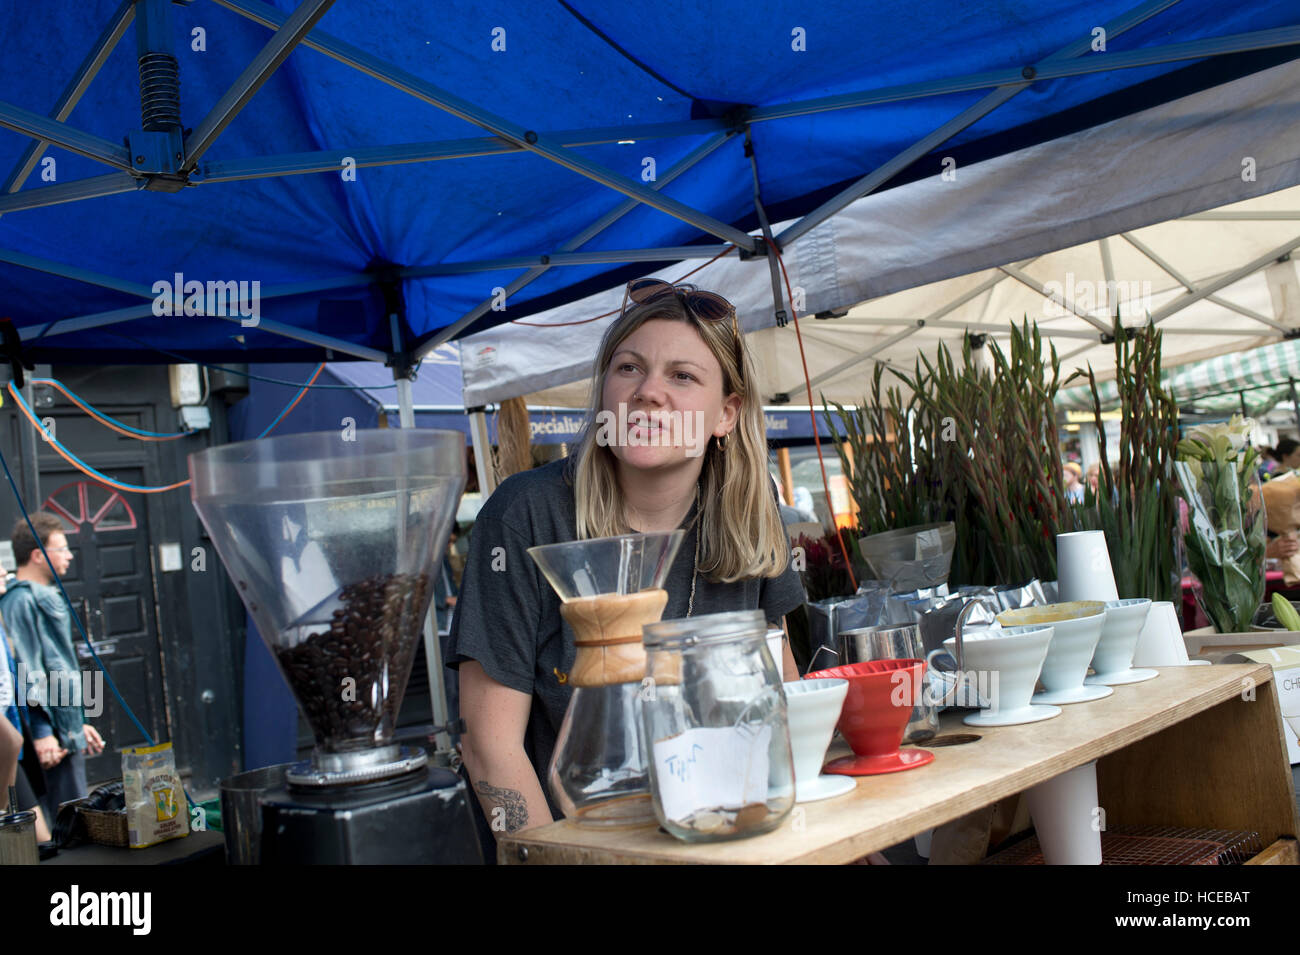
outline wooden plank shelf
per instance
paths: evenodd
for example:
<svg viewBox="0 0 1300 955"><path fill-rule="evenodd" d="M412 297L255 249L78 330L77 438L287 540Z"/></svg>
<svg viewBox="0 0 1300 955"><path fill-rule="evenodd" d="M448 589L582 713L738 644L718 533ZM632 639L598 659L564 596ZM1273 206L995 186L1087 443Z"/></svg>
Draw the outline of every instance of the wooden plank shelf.
<svg viewBox="0 0 1300 955"><path fill-rule="evenodd" d="M961 724L961 714L947 713L941 718L942 733L977 733L978 742L934 749L935 762L918 770L858 779L855 791L836 799L798 805L779 829L762 836L722 843L687 844L653 827L616 831L584 830L565 820L501 839L497 855L502 864L840 864L854 861L1020 792L1079 765L1098 759L1099 800L1107 825L1154 824L1258 831L1265 846L1298 835L1295 795L1270 668L1262 664L1161 668L1158 679L1120 687L1108 699L1063 707L1061 716L1030 725L973 729Z"/></svg>

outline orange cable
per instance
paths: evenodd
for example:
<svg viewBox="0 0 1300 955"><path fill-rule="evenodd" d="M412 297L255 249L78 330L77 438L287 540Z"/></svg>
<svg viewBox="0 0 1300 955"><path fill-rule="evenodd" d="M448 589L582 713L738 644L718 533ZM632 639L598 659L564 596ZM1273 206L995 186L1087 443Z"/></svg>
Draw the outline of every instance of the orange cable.
<svg viewBox="0 0 1300 955"><path fill-rule="evenodd" d="M67 390L61 383L54 379L40 379L38 383L52 387L59 391L71 402L106 427L118 433L138 440L151 441L170 441L189 436L189 433L179 433L171 435L145 435L130 431L117 426L95 409L85 404L76 396Z"/></svg>
<svg viewBox="0 0 1300 955"><path fill-rule="evenodd" d="M834 524L834 513L819 435L818 425L815 414L810 377L807 366L805 352L798 320L797 310L794 306L792 288L780 250L774 244L770 247L775 253L784 278L801 359L809 404L809 412L812 423L812 431L828 506L832 516L833 532L845 561L845 565L855 593L858 587L847 550L838 526Z"/></svg>
<svg viewBox="0 0 1300 955"><path fill-rule="evenodd" d="M12 381L8 384L10 391L17 400L17 405L34 427L45 435L48 442L60 456L76 469L97 482L115 489L135 493L159 493L189 485L189 479L165 487L145 488L121 483L83 464L63 448L57 440L48 434L18 394Z"/></svg>

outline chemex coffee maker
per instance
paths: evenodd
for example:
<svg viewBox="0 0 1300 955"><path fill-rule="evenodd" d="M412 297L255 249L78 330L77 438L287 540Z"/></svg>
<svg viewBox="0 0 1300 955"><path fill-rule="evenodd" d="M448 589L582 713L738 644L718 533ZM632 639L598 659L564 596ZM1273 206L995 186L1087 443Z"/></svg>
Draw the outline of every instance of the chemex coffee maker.
<svg viewBox="0 0 1300 955"><path fill-rule="evenodd" d="M685 532L680 531L627 535L532 547L527 551L561 599L561 615L574 631L576 655L566 680L575 688L556 740L548 775L551 793L566 817L579 826L602 828L632 827L656 823L646 754L640 736L642 694L654 691L647 683L647 656L642 640L642 626L659 621L668 598L663 585Z"/></svg>
<svg viewBox="0 0 1300 955"><path fill-rule="evenodd" d="M396 720L432 596L434 579L465 482L463 435L447 431L379 430L301 434L220 446L190 456L191 498L226 568L315 734L316 745L310 760L294 764L284 772L284 784L261 794L260 860L263 864L304 863L414 864L482 862L465 784L448 768L431 765L425 752L393 743Z"/></svg>

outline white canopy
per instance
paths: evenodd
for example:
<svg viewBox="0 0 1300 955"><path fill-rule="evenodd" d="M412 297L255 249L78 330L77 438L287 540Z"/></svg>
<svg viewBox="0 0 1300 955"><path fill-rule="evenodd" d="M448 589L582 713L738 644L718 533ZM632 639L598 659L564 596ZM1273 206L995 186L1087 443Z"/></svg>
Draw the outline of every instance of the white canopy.
<svg viewBox="0 0 1300 955"><path fill-rule="evenodd" d="M918 351L932 352L941 339L957 349L965 332L1006 337L1008 323L1030 317L1053 342L1067 370L1090 361L1103 379L1114 372L1108 334L1117 303L1125 325L1153 318L1165 333L1165 367L1273 342L1300 325L1300 289L1294 261L1279 262L1300 245L1300 66L1300 63L1288 63L1042 145L867 196L786 248L784 256L799 313L814 397L852 403L863 397L873 360L911 369ZM466 407L531 393L530 402L581 407L598 340L611 318L561 326L618 310L621 287L461 340ZM771 281L765 260L739 261L734 253L693 271L697 262L665 267L657 275L717 290L735 302L761 370L764 401L807 402L794 328L774 328Z"/></svg>

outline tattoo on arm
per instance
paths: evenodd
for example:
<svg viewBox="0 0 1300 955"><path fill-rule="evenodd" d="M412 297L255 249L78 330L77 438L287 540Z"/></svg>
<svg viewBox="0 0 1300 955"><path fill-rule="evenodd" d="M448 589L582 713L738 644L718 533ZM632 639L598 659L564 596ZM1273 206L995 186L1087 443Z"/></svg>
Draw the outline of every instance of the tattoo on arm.
<svg viewBox="0 0 1300 955"><path fill-rule="evenodd" d="M484 782L479 782L476 786L476 791L485 799L495 804L490 813L489 821L493 831L513 833L525 827L528 822L528 809L526 799L519 791L496 787Z"/></svg>

